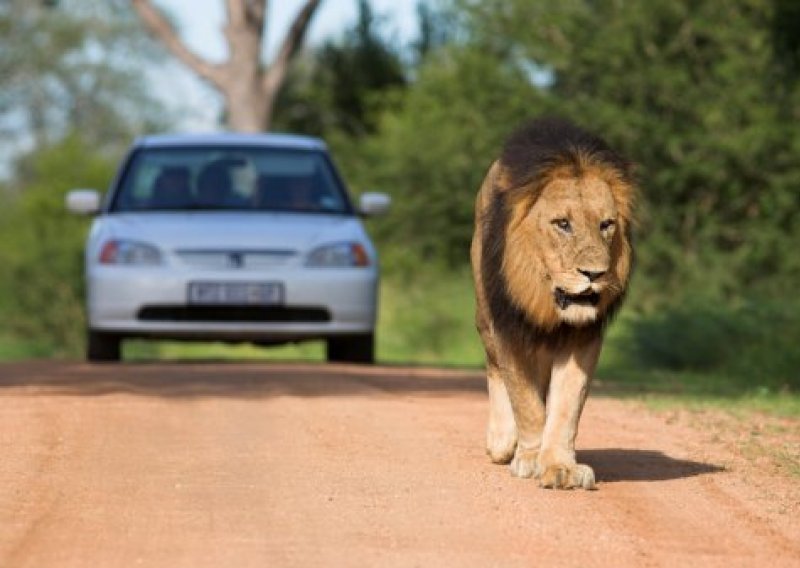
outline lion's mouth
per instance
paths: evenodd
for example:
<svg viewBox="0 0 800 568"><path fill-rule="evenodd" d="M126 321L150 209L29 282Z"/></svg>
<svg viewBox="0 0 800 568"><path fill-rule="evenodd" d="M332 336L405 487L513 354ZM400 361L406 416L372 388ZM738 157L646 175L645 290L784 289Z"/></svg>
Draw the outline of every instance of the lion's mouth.
<svg viewBox="0 0 800 568"><path fill-rule="evenodd" d="M588 306L594 307L598 304L600 297L599 293L590 290L588 293L574 294L569 294L560 288L556 288L554 294L555 301L559 308L564 310L571 305Z"/></svg>

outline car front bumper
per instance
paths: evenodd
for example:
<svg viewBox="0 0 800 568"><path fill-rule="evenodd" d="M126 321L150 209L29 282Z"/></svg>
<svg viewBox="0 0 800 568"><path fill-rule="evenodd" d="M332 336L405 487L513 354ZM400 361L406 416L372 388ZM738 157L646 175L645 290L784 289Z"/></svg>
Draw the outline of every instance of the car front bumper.
<svg viewBox="0 0 800 568"><path fill-rule="evenodd" d="M92 330L118 333L130 337L142 337L263 341L290 341L342 335L370 333L375 328L378 278L375 268L326 268L286 267L277 272L189 271L156 267L152 268L94 265L87 272L87 301L89 326ZM283 306L275 308L258 307L192 306L187 301L189 282L281 282L286 293Z"/></svg>

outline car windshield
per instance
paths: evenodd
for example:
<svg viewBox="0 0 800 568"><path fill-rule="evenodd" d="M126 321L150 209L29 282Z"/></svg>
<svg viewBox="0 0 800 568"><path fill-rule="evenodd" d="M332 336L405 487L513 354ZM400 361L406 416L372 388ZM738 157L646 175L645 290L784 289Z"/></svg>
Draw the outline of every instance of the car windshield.
<svg viewBox="0 0 800 568"><path fill-rule="evenodd" d="M232 210L237 211L265 211L337 213L350 213L350 207L342 187L326 155L320 151L294 149L232 146L228 147L209 147L153 148L138 150L133 156L110 209L115 212Z"/></svg>

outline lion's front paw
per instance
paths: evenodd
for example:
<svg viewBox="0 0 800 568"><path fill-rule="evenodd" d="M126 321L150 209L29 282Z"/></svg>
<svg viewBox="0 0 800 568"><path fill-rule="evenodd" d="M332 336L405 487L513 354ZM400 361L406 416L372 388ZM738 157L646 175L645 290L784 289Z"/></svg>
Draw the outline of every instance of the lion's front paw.
<svg viewBox="0 0 800 568"><path fill-rule="evenodd" d="M512 475L522 478L529 478L534 475L536 468L536 463L538 452L534 450L527 449L523 449L518 446L515 454L510 464L510 468Z"/></svg>
<svg viewBox="0 0 800 568"><path fill-rule="evenodd" d="M595 489L595 478L593 470L590 466L582 464L574 464L570 465L562 464L554 464L542 468L541 474L537 476L539 480L539 485L544 488L567 489L577 488L590 489Z"/></svg>

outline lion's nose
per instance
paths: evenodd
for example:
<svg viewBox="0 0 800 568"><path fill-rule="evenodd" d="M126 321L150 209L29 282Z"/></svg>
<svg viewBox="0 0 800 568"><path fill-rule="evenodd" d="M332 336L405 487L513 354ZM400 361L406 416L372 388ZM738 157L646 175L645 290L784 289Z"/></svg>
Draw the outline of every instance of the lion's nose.
<svg viewBox="0 0 800 568"><path fill-rule="evenodd" d="M591 283L606 273L606 270L599 271L595 271L580 269L578 269L579 272L588 278Z"/></svg>

